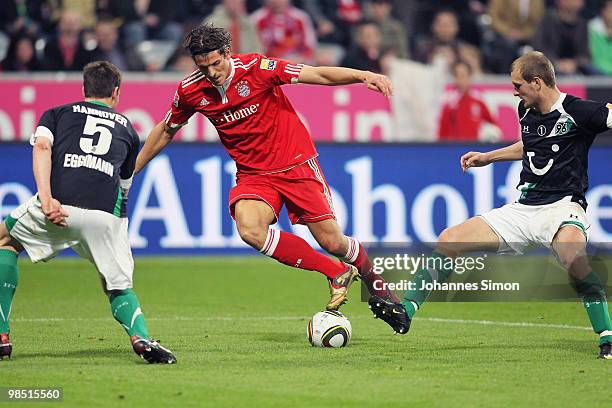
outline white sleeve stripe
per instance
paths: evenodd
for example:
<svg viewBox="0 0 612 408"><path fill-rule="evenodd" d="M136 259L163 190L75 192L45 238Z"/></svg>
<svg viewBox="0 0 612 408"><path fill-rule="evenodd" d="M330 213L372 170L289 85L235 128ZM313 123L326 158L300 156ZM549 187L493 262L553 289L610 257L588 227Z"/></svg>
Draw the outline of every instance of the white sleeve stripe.
<svg viewBox="0 0 612 408"><path fill-rule="evenodd" d="M182 127L188 123L188 121L185 122L181 124L178 124L170 122L171 117L172 113L171 110L169 110L164 118L164 123L170 127L171 128L177 128Z"/></svg>
<svg viewBox="0 0 612 408"><path fill-rule="evenodd" d="M196 75L202 72L198 69L194 71L188 76L183 80L180 82L183 83L187 82L191 79Z"/></svg>
<svg viewBox="0 0 612 408"><path fill-rule="evenodd" d="M133 178L133 176L128 179L120 179L120 187L125 190L126 190L130 189L132 184Z"/></svg>
<svg viewBox="0 0 612 408"><path fill-rule="evenodd" d="M609 110L607 120L607 126L608 128L612 128L612 107L609 107Z"/></svg>
<svg viewBox="0 0 612 408"><path fill-rule="evenodd" d="M38 126L35 131L32 135L30 139L30 145L34 145L37 138L40 137L44 137L48 139L51 143L52 146L54 141L54 136L50 129L44 126Z"/></svg>
<svg viewBox="0 0 612 408"><path fill-rule="evenodd" d="M199 75L194 76L190 81L189 81L185 83L182 83L182 88L184 88L205 78L205 75L203 74Z"/></svg>

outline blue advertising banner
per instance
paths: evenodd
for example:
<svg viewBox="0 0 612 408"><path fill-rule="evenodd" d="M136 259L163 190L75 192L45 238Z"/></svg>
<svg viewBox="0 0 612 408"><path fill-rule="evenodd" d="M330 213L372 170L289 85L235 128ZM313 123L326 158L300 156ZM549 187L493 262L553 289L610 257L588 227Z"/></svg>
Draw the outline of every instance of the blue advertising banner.
<svg viewBox="0 0 612 408"><path fill-rule="evenodd" d="M448 145L357 144L325 144L318 147L321 166L330 185L339 222L345 232L365 242L433 242L445 227L456 224L472 216L513 201L519 196L516 190L521 163L500 163L463 173L459 166L459 156L470 150L492 149L492 146ZM227 208L227 196L235 181L235 165L219 144L172 144L136 178L129 196L130 238L135 254L153 254L254 253L240 240ZM590 236L591 242L612 242L612 180L610 176L612 147L596 146L591 149L589 160L590 187L587 197L589 204ZM4 217L16 206L30 197L36 191L31 168L31 147L25 144L0 144L0 217ZM291 226L284 214L279 223L279 228L294 231L314 244L304 226Z"/></svg>

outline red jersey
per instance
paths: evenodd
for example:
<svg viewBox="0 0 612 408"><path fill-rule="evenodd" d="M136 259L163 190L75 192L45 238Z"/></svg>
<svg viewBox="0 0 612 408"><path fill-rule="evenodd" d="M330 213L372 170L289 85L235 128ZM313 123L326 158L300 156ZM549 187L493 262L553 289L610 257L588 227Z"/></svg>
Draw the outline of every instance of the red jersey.
<svg viewBox="0 0 612 408"><path fill-rule="evenodd" d="M265 174L283 171L304 163L318 155L309 134L279 85L297 82L302 65L263 56L258 54L232 55L231 62L231 73L222 86L215 86L199 71L194 72L179 84L172 106L165 119L167 125L175 128L184 125L195 112L199 112L206 116L216 128L222 143L236 164L239 172L249 174Z"/></svg>
<svg viewBox="0 0 612 408"><path fill-rule="evenodd" d="M448 97L442 109L438 134L440 140L473 141L478 141L480 127L483 121L497 125L497 121L493 118L484 102L480 99L478 95L472 91L462 94L455 90Z"/></svg>
<svg viewBox="0 0 612 408"><path fill-rule="evenodd" d="M316 33L309 15L305 12L295 7L288 7L283 13L275 13L270 7L264 6L253 13L251 18L259 35L264 48L264 52L268 55L281 58L293 57L305 61L312 60L317 43Z"/></svg>

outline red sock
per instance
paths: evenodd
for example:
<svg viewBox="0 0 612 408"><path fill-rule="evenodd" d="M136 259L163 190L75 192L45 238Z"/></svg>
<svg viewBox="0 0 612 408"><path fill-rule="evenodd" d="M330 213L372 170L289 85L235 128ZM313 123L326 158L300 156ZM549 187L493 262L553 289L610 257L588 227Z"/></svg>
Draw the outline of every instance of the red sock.
<svg viewBox="0 0 612 408"><path fill-rule="evenodd" d="M372 268L372 264L364 248L361 243L351 237L347 237L349 244L349 248L346 255L342 259L344 261L353 265L359 270L360 276L371 295L376 295L391 300L396 303L400 303L400 299L389 290L385 284L386 282L382 276L373 272Z"/></svg>
<svg viewBox="0 0 612 408"><path fill-rule="evenodd" d="M316 251L303 239L293 234L277 230L270 228L264 245L260 252L286 265L303 269L317 271L332 279L346 271L346 264L328 257Z"/></svg>

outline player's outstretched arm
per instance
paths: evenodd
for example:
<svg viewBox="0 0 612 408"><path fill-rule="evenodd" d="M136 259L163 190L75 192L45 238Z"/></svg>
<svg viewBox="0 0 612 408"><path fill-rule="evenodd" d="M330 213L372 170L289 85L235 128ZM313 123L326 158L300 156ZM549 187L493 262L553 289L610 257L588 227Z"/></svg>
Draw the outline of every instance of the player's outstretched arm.
<svg viewBox="0 0 612 408"><path fill-rule="evenodd" d="M463 155L460 159L460 163L461 167L464 172L473 167L480 167L485 166L493 162L502 161L513 161L522 159L523 151L523 141L519 141L509 146L484 153L471 151Z"/></svg>
<svg viewBox="0 0 612 408"><path fill-rule="evenodd" d="M65 220L68 215L67 211L62 207L60 202L53 198L50 185L52 161L51 156L51 143L46 137L37 137L33 149L33 171L38 193L38 197L41 203L43 213L53 224L63 227L67 225Z"/></svg>
<svg viewBox="0 0 612 408"><path fill-rule="evenodd" d="M148 136L142 148L137 157L134 172L134 174L138 174L146 165L151 160L167 145L171 142L178 129L170 128L164 121L160 121L153 129Z"/></svg>
<svg viewBox="0 0 612 408"><path fill-rule="evenodd" d="M389 78L384 75L378 74L368 71L364 71L342 67L314 67L305 65L301 70L297 81L301 83L324 85L343 85L357 83L364 83L369 89L380 92L388 97L392 95L392 86Z"/></svg>

